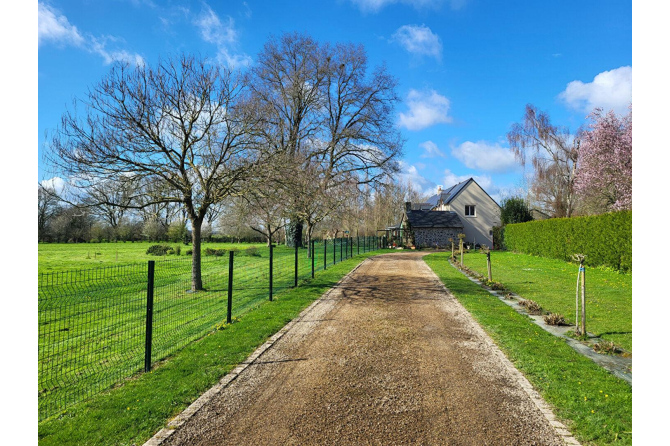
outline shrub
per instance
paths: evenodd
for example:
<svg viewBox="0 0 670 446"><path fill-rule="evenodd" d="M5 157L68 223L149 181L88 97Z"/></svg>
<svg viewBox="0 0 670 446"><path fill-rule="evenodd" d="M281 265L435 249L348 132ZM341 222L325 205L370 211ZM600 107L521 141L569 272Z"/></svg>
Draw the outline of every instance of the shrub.
<svg viewBox="0 0 670 446"><path fill-rule="evenodd" d="M174 254L178 256L181 255L181 247L182 246L178 245L174 248Z"/></svg>
<svg viewBox="0 0 670 446"><path fill-rule="evenodd" d="M189 256L193 254L193 253L192 249L188 249L184 252L186 253L184 254Z"/></svg>
<svg viewBox="0 0 670 446"><path fill-rule="evenodd" d="M561 326L567 325L563 315L555 313L551 313L551 314L544 316L544 320L548 325Z"/></svg>
<svg viewBox="0 0 670 446"><path fill-rule="evenodd" d="M152 245L147 249L146 254L150 255L159 256L163 256L171 253L175 251L174 250L171 246L168 245L159 244L155 245Z"/></svg>
<svg viewBox="0 0 670 446"><path fill-rule="evenodd" d="M530 300L523 300L519 301L519 303L522 307L526 308L527 312L530 314L538 315L542 313L542 308L537 302Z"/></svg>
<svg viewBox="0 0 670 446"><path fill-rule="evenodd" d="M257 247L253 247L253 246L244 250L243 255L247 256L260 257L261 255Z"/></svg>
<svg viewBox="0 0 670 446"><path fill-rule="evenodd" d="M506 225L504 239L507 249L528 254L570 261L572 254L578 252L586 255L586 265L591 266L603 266L610 267L618 271L626 272L632 270L632 211L620 211L596 216L560 218Z"/></svg>
<svg viewBox="0 0 670 446"><path fill-rule="evenodd" d="M216 257L222 256L228 251L224 249L205 248L205 255L208 256L218 256Z"/></svg>

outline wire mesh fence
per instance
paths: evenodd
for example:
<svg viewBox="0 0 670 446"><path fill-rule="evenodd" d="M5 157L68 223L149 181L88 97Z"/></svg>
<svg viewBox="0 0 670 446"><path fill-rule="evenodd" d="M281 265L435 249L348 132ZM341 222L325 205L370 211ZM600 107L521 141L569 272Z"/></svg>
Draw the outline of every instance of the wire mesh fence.
<svg viewBox="0 0 670 446"><path fill-rule="evenodd" d="M379 240L375 237L348 238L316 241L304 248L278 247L240 251L233 256L223 255L203 256L201 262L203 291L191 292L192 263L189 257L77 271L40 274L38 288L38 415L40 420L59 414L65 409L119 383L128 377L151 368L152 364L172 354L232 317L238 317L275 295L350 257L379 249ZM231 292L231 307L228 311L229 288ZM232 259L232 281L229 273Z"/></svg>

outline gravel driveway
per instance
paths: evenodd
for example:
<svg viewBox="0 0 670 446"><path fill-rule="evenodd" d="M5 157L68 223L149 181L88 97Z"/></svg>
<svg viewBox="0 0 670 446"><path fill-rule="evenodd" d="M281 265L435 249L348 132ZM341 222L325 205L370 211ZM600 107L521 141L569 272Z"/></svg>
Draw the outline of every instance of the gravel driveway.
<svg viewBox="0 0 670 446"><path fill-rule="evenodd" d="M399 252L370 258L313 306L278 340L230 383L212 397L161 445L274 445L350 444L363 445L546 445L577 444L552 416L537 395L463 308L446 290L423 260L421 252Z"/></svg>

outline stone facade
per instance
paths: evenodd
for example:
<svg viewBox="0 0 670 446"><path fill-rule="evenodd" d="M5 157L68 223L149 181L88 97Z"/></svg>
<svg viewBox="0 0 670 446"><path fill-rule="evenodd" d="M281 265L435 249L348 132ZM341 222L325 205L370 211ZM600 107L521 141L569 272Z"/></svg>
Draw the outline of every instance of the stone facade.
<svg viewBox="0 0 670 446"><path fill-rule="evenodd" d="M458 234L463 228L413 228L414 238L414 244L417 248L440 247L446 248L451 246L449 238L453 239L455 245L458 245Z"/></svg>

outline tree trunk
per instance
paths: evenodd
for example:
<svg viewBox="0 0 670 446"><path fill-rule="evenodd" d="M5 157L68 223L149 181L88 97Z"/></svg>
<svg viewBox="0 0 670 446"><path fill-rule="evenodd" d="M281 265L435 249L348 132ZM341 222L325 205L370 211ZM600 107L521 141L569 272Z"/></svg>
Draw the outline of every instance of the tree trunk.
<svg viewBox="0 0 670 446"><path fill-rule="evenodd" d="M286 242L287 246L292 248L296 247L302 247L303 245L302 241L303 231L303 222L296 217L292 217L289 222L286 228Z"/></svg>
<svg viewBox="0 0 670 446"><path fill-rule="evenodd" d="M196 291L203 290L201 268L201 233L202 219L192 219L192 271L192 291Z"/></svg>

